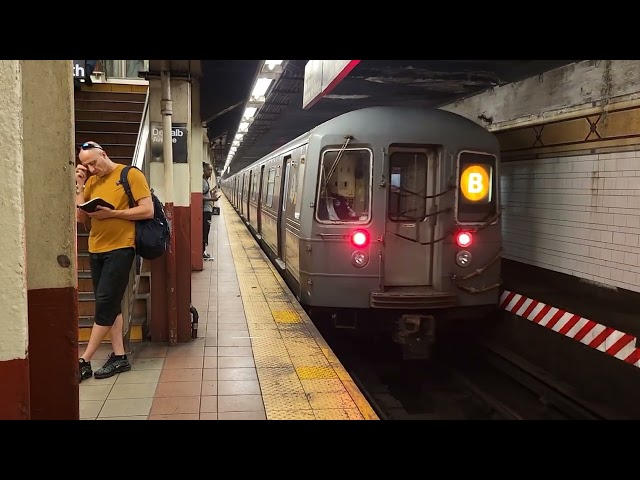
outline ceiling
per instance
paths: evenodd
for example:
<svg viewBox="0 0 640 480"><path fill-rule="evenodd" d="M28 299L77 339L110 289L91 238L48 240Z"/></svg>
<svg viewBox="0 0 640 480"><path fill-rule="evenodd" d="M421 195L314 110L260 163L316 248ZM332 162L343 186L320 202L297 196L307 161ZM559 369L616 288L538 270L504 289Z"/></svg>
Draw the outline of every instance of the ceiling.
<svg viewBox="0 0 640 480"><path fill-rule="evenodd" d="M579 60L363 60L328 94L309 109L302 109L302 97L306 60L287 60L283 72L268 94L267 100L258 113L230 165L230 174L235 172L324 121L351 110L377 105L410 105L436 108L462 98L477 94L489 88L524 79ZM208 127L208 138L219 145L214 150L216 167L221 169L244 110L244 103L250 94L262 60L202 60L201 114Z"/></svg>

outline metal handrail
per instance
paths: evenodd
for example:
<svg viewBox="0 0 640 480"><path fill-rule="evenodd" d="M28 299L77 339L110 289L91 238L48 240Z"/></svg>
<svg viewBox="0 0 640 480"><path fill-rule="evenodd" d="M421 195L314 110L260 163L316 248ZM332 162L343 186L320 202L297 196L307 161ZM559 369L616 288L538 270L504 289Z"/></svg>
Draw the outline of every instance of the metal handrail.
<svg viewBox="0 0 640 480"><path fill-rule="evenodd" d="M150 89L148 88L146 93L145 102L142 114L142 118L139 127L136 145L131 165L136 167L141 170L143 169L146 151L147 141L149 133L149 124L148 120L149 110L149 101Z"/></svg>
<svg viewBox="0 0 640 480"><path fill-rule="evenodd" d="M131 328L134 306L139 286L143 259L137 255L129 275L129 281L125 295L125 305L123 305L123 329L125 352L132 353L130 341ZM143 108L142 117L139 127L135 149L131 165L141 170L143 170L147 149L147 145L149 133L149 124L148 120L149 114L149 100L150 90L148 87L145 99L145 103Z"/></svg>

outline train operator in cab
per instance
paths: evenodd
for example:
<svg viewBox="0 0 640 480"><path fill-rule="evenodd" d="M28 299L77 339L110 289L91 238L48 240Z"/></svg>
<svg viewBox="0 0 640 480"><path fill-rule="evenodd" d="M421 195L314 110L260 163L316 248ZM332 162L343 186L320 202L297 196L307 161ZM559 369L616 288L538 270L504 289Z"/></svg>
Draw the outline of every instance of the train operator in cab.
<svg viewBox="0 0 640 480"><path fill-rule="evenodd" d="M319 211L323 212L322 218L326 220L341 221L353 221L358 220L358 215L353 210L349 204L347 198L339 194L338 189L334 182L329 182L327 186L326 197L321 199L324 207Z"/></svg>

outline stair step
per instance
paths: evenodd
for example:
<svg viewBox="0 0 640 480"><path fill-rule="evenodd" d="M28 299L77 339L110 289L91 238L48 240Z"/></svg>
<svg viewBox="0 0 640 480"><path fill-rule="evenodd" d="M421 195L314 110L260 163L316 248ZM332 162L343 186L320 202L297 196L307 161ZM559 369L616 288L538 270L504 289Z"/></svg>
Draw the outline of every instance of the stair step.
<svg viewBox="0 0 640 480"><path fill-rule="evenodd" d="M110 101L86 99L76 99L74 103L76 108L108 111L122 111L137 112L141 116L144 109L144 99L141 101Z"/></svg>
<svg viewBox="0 0 640 480"><path fill-rule="evenodd" d="M142 319L142 323L138 324L133 324L133 318L131 323L130 328L129 338L131 342L138 342L143 341L144 333L144 319ZM93 322L87 327L80 327L78 330L78 343L84 345L89 341ZM104 344L110 344L110 333L108 333L101 343Z"/></svg>
<svg viewBox="0 0 640 480"><path fill-rule="evenodd" d="M75 125L76 131L87 132L93 131L98 132L133 133L137 136L140 126L140 121L106 120L82 120L76 119Z"/></svg>
<svg viewBox="0 0 640 480"><path fill-rule="evenodd" d="M123 110L109 110L87 109L78 109L75 109L76 121L120 121L140 123L141 119L141 114L138 112L134 112Z"/></svg>
<svg viewBox="0 0 640 480"><path fill-rule="evenodd" d="M135 84L103 83L94 83L90 86L85 84L81 84L81 91L89 93L102 92L129 93L146 94L149 88L149 84Z"/></svg>
<svg viewBox="0 0 640 480"><path fill-rule="evenodd" d="M130 164L134 153L135 153L135 144L124 144L114 143L111 141L106 142L99 142L108 154L110 158L114 159L115 158L124 159L120 163ZM76 150L79 150L81 145L85 141L90 140L94 140L96 139L84 137L86 138L80 142L76 142Z"/></svg>
<svg viewBox="0 0 640 480"><path fill-rule="evenodd" d="M98 143L105 147L104 144L126 145L131 146L135 151L135 147L137 139L137 133L119 132L82 131L76 129L75 136L75 141L79 146L89 139Z"/></svg>
<svg viewBox="0 0 640 480"><path fill-rule="evenodd" d="M82 292L78 291L78 302L79 316L91 316L95 315L95 299L93 291L86 291ZM133 304L133 316L139 316L148 315L146 298L135 298Z"/></svg>
<svg viewBox="0 0 640 480"><path fill-rule="evenodd" d="M78 252L78 256L77 254L78 259L77 264L78 262L78 271L89 272L90 272L90 264L89 253L87 252Z"/></svg>
<svg viewBox="0 0 640 480"><path fill-rule="evenodd" d="M146 93L121 92L88 90L82 90L74 92L74 100L96 100L107 101L112 103L125 101L141 103L144 104Z"/></svg>
<svg viewBox="0 0 640 480"><path fill-rule="evenodd" d="M87 251L88 249L88 243L89 235L87 234L80 234L80 232L77 236L77 245L78 251Z"/></svg>
<svg viewBox="0 0 640 480"><path fill-rule="evenodd" d="M94 322L94 316L90 315L79 316L79 328L85 328L92 329ZM142 325L146 322L146 316L134 316L131 321L131 326L135 326Z"/></svg>

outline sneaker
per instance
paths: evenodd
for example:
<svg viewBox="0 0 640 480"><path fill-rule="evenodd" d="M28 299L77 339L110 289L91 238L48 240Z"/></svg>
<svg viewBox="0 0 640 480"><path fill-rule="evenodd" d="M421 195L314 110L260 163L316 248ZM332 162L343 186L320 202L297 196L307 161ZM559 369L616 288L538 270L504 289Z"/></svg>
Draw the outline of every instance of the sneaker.
<svg viewBox="0 0 640 480"><path fill-rule="evenodd" d="M91 363L84 360L84 359L80 358L79 361L79 380L80 384L84 379L86 379L90 378L93 374L92 368L91 367Z"/></svg>
<svg viewBox="0 0 640 480"><path fill-rule="evenodd" d="M131 370L131 366L126 357L126 355L121 356L117 356L111 353L108 358L105 364L99 369L94 373L94 378L101 379L108 378L116 374L124 372Z"/></svg>
<svg viewBox="0 0 640 480"><path fill-rule="evenodd" d="M213 257L209 254L206 252L204 252L203 255L203 259L206 260L213 260Z"/></svg>

